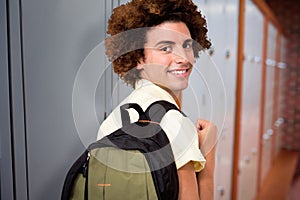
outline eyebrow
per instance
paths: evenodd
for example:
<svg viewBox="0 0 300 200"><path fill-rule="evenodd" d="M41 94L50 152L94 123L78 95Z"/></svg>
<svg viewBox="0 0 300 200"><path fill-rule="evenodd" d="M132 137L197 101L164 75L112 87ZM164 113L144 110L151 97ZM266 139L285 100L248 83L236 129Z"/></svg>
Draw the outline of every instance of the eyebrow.
<svg viewBox="0 0 300 200"><path fill-rule="evenodd" d="M184 44L189 43L194 41L191 39L186 39L184 42Z"/></svg>
<svg viewBox="0 0 300 200"><path fill-rule="evenodd" d="M165 41L160 41L154 45L157 46L158 46L162 44L168 44L173 45L176 43L172 41L168 41L164 40Z"/></svg>
<svg viewBox="0 0 300 200"><path fill-rule="evenodd" d="M164 41L160 41L154 45L157 46L158 46L162 44L168 44L172 45L177 44L175 42L166 40L162 40ZM182 43L184 44L194 41L191 39L187 39Z"/></svg>

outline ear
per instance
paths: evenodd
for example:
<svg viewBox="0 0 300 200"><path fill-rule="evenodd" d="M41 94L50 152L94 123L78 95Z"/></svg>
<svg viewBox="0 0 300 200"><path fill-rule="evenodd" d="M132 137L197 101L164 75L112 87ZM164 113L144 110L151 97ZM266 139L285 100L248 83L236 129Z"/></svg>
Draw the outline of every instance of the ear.
<svg viewBox="0 0 300 200"><path fill-rule="evenodd" d="M140 60L137 64L136 68L139 70L143 70L144 68L144 64L143 60Z"/></svg>

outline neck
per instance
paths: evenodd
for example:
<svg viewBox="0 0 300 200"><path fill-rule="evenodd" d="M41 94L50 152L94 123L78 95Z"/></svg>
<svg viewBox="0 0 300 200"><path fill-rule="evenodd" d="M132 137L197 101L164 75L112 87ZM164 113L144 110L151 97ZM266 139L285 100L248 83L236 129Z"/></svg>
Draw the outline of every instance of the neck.
<svg viewBox="0 0 300 200"><path fill-rule="evenodd" d="M181 111L182 105L182 94L181 90L180 92L175 92L166 87L162 86L158 84L155 84L166 91L172 96L179 108Z"/></svg>

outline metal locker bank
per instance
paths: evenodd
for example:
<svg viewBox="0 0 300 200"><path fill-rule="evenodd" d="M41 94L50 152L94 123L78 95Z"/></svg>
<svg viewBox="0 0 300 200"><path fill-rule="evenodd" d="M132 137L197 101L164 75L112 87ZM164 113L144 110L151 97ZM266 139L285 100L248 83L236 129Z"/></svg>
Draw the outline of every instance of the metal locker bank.
<svg viewBox="0 0 300 200"><path fill-rule="evenodd" d="M32 0L18 1L14 0L8 1L1 0L1 87L1 195L1 199L60 199L63 181L67 170L71 164L86 147L78 131L73 116L74 115L72 102L74 85L79 70L84 60L92 50L104 40L106 33L106 22L114 2L110 1L42 1ZM105 59L98 59L104 63L96 63L102 77L96 86L97 90L94 101L98 101L97 105L96 122L83 126L87 134L87 142L95 140L99 123L103 120L105 111L109 111L110 102L106 104L106 93L111 93L111 71L105 71ZM77 96L80 91L82 97L87 96L86 90L78 89ZM89 87L89 83L83 83L83 87Z"/></svg>
<svg viewBox="0 0 300 200"><path fill-rule="evenodd" d="M65 176L69 168L90 143L95 141L100 124L110 112L133 90L114 74L111 64L106 57L104 43L107 33L107 22L114 8L130 0L0 0L0 200L53 200L60 199ZM297 165L300 147L300 127L299 66L300 32L299 23L300 4L292 0L283 1L277 0L193 0L207 20L208 35L212 44L211 48L200 54L195 63L188 88L183 92L181 98L183 111L194 121L201 117L212 122L218 127L218 140L216 144L214 188L214 200L255 200L266 199L265 191L273 193L282 199L287 196L295 174L300 174L300 166ZM277 182L282 184L282 191L274 189ZM277 180L274 174L278 173L281 180ZM294 13L296 17L289 16L289 12ZM281 162L288 163L282 168ZM283 171L273 171L276 167Z"/></svg>

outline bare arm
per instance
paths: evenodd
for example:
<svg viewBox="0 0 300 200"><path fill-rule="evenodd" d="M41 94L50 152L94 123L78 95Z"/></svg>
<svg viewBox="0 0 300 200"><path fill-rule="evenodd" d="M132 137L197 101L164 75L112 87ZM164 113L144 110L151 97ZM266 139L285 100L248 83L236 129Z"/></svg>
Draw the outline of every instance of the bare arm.
<svg viewBox="0 0 300 200"><path fill-rule="evenodd" d="M206 156L206 164L205 168L201 171L199 173L197 177L197 178L200 200L213 200L214 198L214 176L215 160L215 156L212 152Z"/></svg>
<svg viewBox="0 0 300 200"><path fill-rule="evenodd" d="M206 160L206 164L203 170L198 173L197 178L200 200L213 200L214 198L214 180L215 158L215 154L217 138L217 130L215 126L209 122L205 120L198 120L196 125L198 130L199 142L199 146Z"/></svg>
<svg viewBox="0 0 300 200"><path fill-rule="evenodd" d="M187 200L185 199L192 200L199 200L198 187L197 179L196 176L193 164L192 162L189 162L182 167L178 169L179 185L179 200Z"/></svg>

